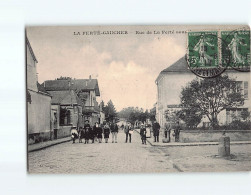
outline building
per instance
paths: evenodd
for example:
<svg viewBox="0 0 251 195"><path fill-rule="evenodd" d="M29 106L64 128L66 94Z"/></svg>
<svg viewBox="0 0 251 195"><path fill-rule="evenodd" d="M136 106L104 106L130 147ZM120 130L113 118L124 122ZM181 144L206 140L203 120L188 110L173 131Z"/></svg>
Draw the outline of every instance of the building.
<svg viewBox="0 0 251 195"><path fill-rule="evenodd" d="M37 64L38 62L33 51L28 38L26 38L26 56L27 90L27 117L28 139L28 143L32 143L37 142L43 140L47 140L51 138L51 95L45 90L43 86L38 83L37 74Z"/></svg>
<svg viewBox="0 0 251 195"><path fill-rule="evenodd" d="M167 68L161 71L156 80L157 90L157 95L156 118L158 122L159 122L162 128L163 128L166 121L165 117L165 113L170 109L170 105L177 105L173 107L180 109L176 106L180 104L180 95L183 87L184 87L191 81L196 78L196 75L194 74L188 69L187 64L185 57L182 57L177 61L173 64ZM222 125L228 124L232 121L235 116L240 116L241 111L246 110L251 110L250 97L251 92L250 89L250 72L243 72L232 70L228 70L223 74L228 74L229 77L235 79L241 89L245 99L243 106L236 108L229 108L219 113L218 118L219 124ZM208 119L204 116L200 125L208 125L209 123Z"/></svg>
<svg viewBox="0 0 251 195"><path fill-rule="evenodd" d="M78 126L83 126L85 120L89 120L91 125L94 125L96 121L97 122L102 122L102 115L100 107L96 99L100 94L98 83L98 79L92 79L90 76L89 79L72 79L68 77L62 77L55 80L48 80L43 83L44 88L51 94L56 94L57 91L61 93L68 92L70 91L75 93L79 100L80 100L82 108L82 112L81 125L79 122Z"/></svg>
<svg viewBox="0 0 251 195"><path fill-rule="evenodd" d="M83 121L82 112L82 106L83 106L81 101L73 90L70 90L66 91L49 91L49 92L52 97L51 106L51 110L53 131L53 135L54 139L65 137L70 135L71 128L72 126L76 126L77 127L82 126Z"/></svg>

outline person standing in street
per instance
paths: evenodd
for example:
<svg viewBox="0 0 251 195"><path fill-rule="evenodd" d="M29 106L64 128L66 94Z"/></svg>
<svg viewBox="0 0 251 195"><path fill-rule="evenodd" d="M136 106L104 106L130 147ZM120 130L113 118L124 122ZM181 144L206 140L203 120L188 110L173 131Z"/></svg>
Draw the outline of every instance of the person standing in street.
<svg viewBox="0 0 251 195"><path fill-rule="evenodd" d="M79 129L79 134L78 132L79 138L79 143L82 143L82 140L84 136L83 129L81 126Z"/></svg>
<svg viewBox="0 0 251 195"><path fill-rule="evenodd" d="M100 143L102 143L102 136L103 130L101 126L98 122L96 122L95 127L97 134L96 133L99 144Z"/></svg>
<svg viewBox="0 0 251 195"><path fill-rule="evenodd" d="M153 128L154 142L159 142L159 133L160 127L159 123L155 120L153 124L153 127L151 128Z"/></svg>
<svg viewBox="0 0 251 195"><path fill-rule="evenodd" d="M146 144L146 129L145 125L142 124L140 130L140 132L142 143L143 144L147 145Z"/></svg>
<svg viewBox="0 0 251 195"><path fill-rule="evenodd" d="M130 130L131 132L131 127L130 123L127 123L124 128L124 131L126 135L126 139L125 143L127 143L128 139L128 135L129 137L129 141L131 144L131 135Z"/></svg>
<svg viewBox="0 0 251 195"><path fill-rule="evenodd" d="M85 144L88 144L89 143L90 135L91 127L89 123L89 120L86 120L85 123L84 128L84 132Z"/></svg>
<svg viewBox="0 0 251 195"><path fill-rule="evenodd" d="M113 123L111 125L112 141L113 144L115 140L115 143L117 143L117 141L118 128L117 123L116 125L115 120L113 120Z"/></svg>
<svg viewBox="0 0 251 195"><path fill-rule="evenodd" d="M71 129L71 137L74 144L75 142L75 141L78 137L78 133L76 128L74 125Z"/></svg>
<svg viewBox="0 0 251 195"><path fill-rule="evenodd" d="M99 123L97 122L95 122L95 126L94 124L92 131L93 135L93 142L96 141L97 141L97 128L99 127Z"/></svg>
<svg viewBox="0 0 251 195"><path fill-rule="evenodd" d="M172 127L170 122L166 122L168 123L165 123L165 138L168 139L168 142L171 142L171 135L170 137L171 133L171 127Z"/></svg>
<svg viewBox="0 0 251 195"><path fill-rule="evenodd" d="M176 124L174 132L175 136L175 142L179 142L180 131L181 127L180 129L179 121L177 121Z"/></svg>
<svg viewBox="0 0 251 195"><path fill-rule="evenodd" d="M108 143L109 136L110 132L110 128L107 122L106 124L105 122L104 127L104 135L105 143Z"/></svg>

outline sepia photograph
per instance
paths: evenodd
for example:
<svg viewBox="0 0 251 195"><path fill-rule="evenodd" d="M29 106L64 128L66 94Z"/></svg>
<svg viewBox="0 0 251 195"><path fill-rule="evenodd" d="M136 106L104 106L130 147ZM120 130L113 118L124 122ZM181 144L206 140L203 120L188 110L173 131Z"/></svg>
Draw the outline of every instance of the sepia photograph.
<svg viewBox="0 0 251 195"><path fill-rule="evenodd" d="M26 109L27 129L27 174L113 174L203 172L239 172L251 170L251 119L250 34L250 26L242 25L127 25L79 26L25 26Z"/></svg>

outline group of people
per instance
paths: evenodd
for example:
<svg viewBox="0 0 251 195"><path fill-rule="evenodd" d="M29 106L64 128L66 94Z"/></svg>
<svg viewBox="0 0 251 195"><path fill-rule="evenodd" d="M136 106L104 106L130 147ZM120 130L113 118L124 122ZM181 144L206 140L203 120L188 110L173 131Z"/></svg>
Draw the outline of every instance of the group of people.
<svg viewBox="0 0 251 195"><path fill-rule="evenodd" d="M179 142L180 131L181 129L179 122L178 120L175 124L169 123L171 122L165 123L164 135L167 140L168 138L168 142L170 142L171 138L171 132L173 129L173 133L172 136L175 137L175 142Z"/></svg>
<svg viewBox="0 0 251 195"><path fill-rule="evenodd" d="M86 120L85 123L84 127L79 127L78 131L76 127L72 127L71 134L73 142L74 144L75 140L79 139L79 143L83 143L82 139L84 139L84 144L88 144L90 140L92 144L96 141L95 140L101 143L103 138L105 139L105 143L108 143L108 140L111 133L112 135L112 143L117 143L118 127L114 120L112 123L104 122L103 124L99 124L97 121L93 127L90 125L88 120ZM165 138L170 142L171 138L171 132L173 129L173 134L172 134L175 138L175 142L179 142L180 129L181 129L178 121L175 126L170 123L165 123L164 134ZM124 125L121 126L122 130L124 130L124 132L126 136L125 143L129 142L130 144L132 141L133 127L129 122ZM155 120L152 125L152 129L154 138L154 142L159 142L159 139L160 127L159 123ZM140 133L142 144L146 144L147 130L151 126L146 124L141 124L140 129Z"/></svg>
<svg viewBox="0 0 251 195"><path fill-rule="evenodd" d="M171 131L173 131L173 132L172 136L175 137L175 142L179 142L179 140L180 132L181 128L179 124L179 122L178 120L175 124L167 123L165 124L164 133L165 138L169 140L168 141L169 143L171 140ZM154 142L159 142L160 124L155 120L152 125L152 129L154 138ZM141 137L142 141L142 144L146 144L146 134L147 132L146 125L141 125L140 132Z"/></svg>
<svg viewBox="0 0 251 195"><path fill-rule="evenodd" d="M71 138L72 136L73 143L75 143L75 140L79 139L79 143L83 143L82 139L83 140L84 138L84 143L87 144L89 143L89 139L92 143L94 143L96 139L99 143L103 143L102 142L103 137L105 139L105 143L108 143L108 140L111 132L112 136L112 143L117 143L118 126L117 125L114 120L112 123L104 122L103 124L99 124L97 121L93 127L89 124L89 120L86 120L85 123L84 127L79 127L78 131L76 127L72 127L71 134Z"/></svg>

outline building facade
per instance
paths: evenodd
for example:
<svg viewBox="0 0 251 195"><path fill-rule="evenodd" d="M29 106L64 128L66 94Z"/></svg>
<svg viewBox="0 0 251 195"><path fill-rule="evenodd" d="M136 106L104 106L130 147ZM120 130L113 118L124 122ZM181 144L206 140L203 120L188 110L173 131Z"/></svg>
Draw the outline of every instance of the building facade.
<svg viewBox="0 0 251 195"><path fill-rule="evenodd" d="M70 136L71 128L73 126L78 127L82 126L83 122L82 111L82 103L75 92L72 90L68 90L70 91L50 91L51 97L52 95L51 108L52 123L53 131L53 138L55 139Z"/></svg>
<svg viewBox="0 0 251 195"><path fill-rule="evenodd" d="M156 80L157 90L157 95L156 118L159 123L163 129L166 122L165 113L170 109L170 105L180 105L180 95L183 87L184 87L191 81L196 78L196 75L194 74L188 69L187 64L185 57L183 57L167 68L161 71L159 75ZM234 115L238 117L243 110L251 110L250 98L251 93L250 88L250 72L228 71L228 70L223 74L227 74L230 78L235 79L238 84L239 85L244 96L245 100L243 105L237 108L229 108L219 113L218 118L219 124L222 125L228 124L233 121ZM203 116L201 123L198 125L200 126L209 124L209 121L206 116Z"/></svg>
<svg viewBox="0 0 251 195"><path fill-rule="evenodd" d="M101 122L102 118L102 114L100 108L96 99L100 94L98 83L97 79L91 79L91 77L88 79L77 79L65 78L62 77L55 80L48 80L43 83L43 85L47 92L48 92L52 95L52 99L57 92L63 93L71 91L71 92L75 94L78 102L80 103L77 105L81 107L81 114L78 110L79 115L80 113L82 117L78 117L78 121L77 125L74 124L75 126L84 126L84 122L85 120L89 120L90 124L93 125L97 122ZM61 110L59 116L59 120L63 121L62 116L64 115L60 114L65 111ZM62 103L60 103L60 104L62 108Z"/></svg>
<svg viewBox="0 0 251 195"><path fill-rule="evenodd" d="M31 143L37 142L43 140L51 139L51 94L47 93L43 86L38 83L37 74L37 64L38 62L33 51L28 38L26 38L26 60L27 82L27 120L28 138L28 142Z"/></svg>

